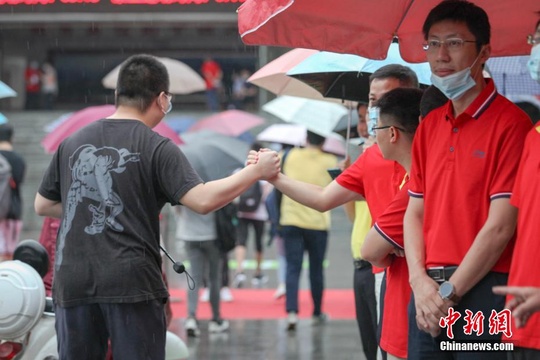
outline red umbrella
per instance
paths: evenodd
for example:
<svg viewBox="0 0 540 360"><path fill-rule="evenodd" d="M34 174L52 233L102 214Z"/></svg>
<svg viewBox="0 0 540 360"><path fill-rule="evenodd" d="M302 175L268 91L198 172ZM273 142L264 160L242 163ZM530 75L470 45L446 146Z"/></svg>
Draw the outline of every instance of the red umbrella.
<svg viewBox="0 0 540 360"><path fill-rule="evenodd" d="M226 135L233 136L237 136L256 126L263 124L265 119L261 117L242 110L227 110L201 119L195 124L189 128L187 132L193 132L205 129L211 130Z"/></svg>
<svg viewBox="0 0 540 360"><path fill-rule="evenodd" d="M401 57L408 62L426 62L425 54L422 49L423 35L421 31L423 23L430 10L442 0L389 0L385 1L363 0L341 0L337 2L325 0L247 0L238 10L238 20L239 32L244 43L252 45L272 45L316 49L342 53L356 54L373 59L385 59L389 46L395 37L399 40ZM492 56L527 55L531 50L526 41L526 37L532 30L538 18L535 12L540 10L539 0L474 0L474 3L483 8L489 16L492 29Z"/></svg>
<svg viewBox="0 0 540 360"><path fill-rule="evenodd" d="M41 143L46 152L51 153L55 151L63 140L76 131L89 124L100 119L105 118L113 114L115 110L114 105L102 105L100 106L91 106L76 112L68 116L46 136ZM152 129L161 135L170 139L177 145L182 144L182 142L178 134L163 121L162 121Z"/></svg>

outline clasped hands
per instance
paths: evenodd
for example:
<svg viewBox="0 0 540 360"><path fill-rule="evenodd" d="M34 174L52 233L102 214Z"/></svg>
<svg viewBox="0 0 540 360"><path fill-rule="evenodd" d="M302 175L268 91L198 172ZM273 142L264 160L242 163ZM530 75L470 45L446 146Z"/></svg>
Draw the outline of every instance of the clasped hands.
<svg viewBox="0 0 540 360"><path fill-rule="evenodd" d="M437 337L441 331L441 327L439 323L441 318L447 316L449 308L456 305L450 300L443 300L439 294L439 284L428 276L425 275L415 281L411 282L412 289L414 294L416 313L416 322L419 329L430 334L433 337Z"/></svg>
<svg viewBox="0 0 540 360"><path fill-rule="evenodd" d="M281 160L277 152L267 148L263 148L258 151L250 150L246 161L246 165L255 165L261 168L262 179L267 180L273 179L278 175L281 170Z"/></svg>

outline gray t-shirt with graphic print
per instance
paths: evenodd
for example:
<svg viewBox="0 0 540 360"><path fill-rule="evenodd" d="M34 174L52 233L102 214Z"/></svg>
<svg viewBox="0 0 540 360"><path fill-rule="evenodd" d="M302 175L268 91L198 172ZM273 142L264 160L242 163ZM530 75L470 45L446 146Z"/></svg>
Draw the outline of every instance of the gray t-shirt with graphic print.
<svg viewBox="0 0 540 360"><path fill-rule="evenodd" d="M184 194L202 181L178 147L168 139L157 134L140 121L134 120L103 119L95 122L75 133L62 143L52 159L38 191L45 198L63 203L63 216L57 239L53 296L57 303L64 307L95 303L130 303L169 297L161 275L161 259L159 245L159 213L167 201L175 206Z"/></svg>

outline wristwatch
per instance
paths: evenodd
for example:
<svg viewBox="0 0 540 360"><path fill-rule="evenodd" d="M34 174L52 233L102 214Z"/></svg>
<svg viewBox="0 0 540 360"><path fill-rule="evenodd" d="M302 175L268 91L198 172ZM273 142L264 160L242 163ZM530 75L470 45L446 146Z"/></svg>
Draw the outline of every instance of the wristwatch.
<svg viewBox="0 0 540 360"><path fill-rule="evenodd" d="M455 291L454 285L448 281L445 281L440 285L439 290L439 294L443 300L449 300L455 303L456 305L461 299L461 297L456 294Z"/></svg>

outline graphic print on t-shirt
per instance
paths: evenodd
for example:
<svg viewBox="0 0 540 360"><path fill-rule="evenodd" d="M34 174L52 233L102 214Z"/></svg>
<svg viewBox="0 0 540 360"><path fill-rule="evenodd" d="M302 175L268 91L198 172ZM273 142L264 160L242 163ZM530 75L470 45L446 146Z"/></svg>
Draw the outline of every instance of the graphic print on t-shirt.
<svg viewBox="0 0 540 360"><path fill-rule="evenodd" d="M69 161L72 177L72 182L67 196L64 210L65 214L58 237L57 250L55 265L57 269L62 264L62 253L66 236L72 226L72 222L78 206L85 198L95 201L99 205L91 204L85 207L92 215L92 222L84 228L85 233L92 235L102 233L106 225L116 232L122 232L124 228L115 218L123 211L124 205L118 194L113 191L113 178L111 173L121 173L125 171L127 163L140 161L140 153L131 153L125 148L119 149L108 147L97 148L92 145L87 144L79 147L70 157Z"/></svg>

